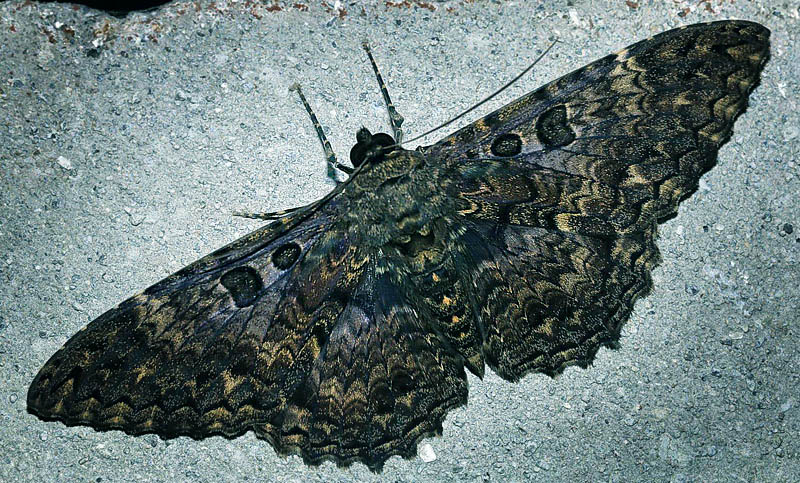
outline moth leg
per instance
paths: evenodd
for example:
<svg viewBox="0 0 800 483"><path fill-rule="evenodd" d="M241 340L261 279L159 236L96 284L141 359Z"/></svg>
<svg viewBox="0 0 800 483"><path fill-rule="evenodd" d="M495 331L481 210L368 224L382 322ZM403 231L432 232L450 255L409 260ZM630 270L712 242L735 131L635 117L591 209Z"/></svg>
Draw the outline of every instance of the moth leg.
<svg viewBox="0 0 800 483"><path fill-rule="evenodd" d="M401 128L404 119L396 110L389 96L387 87L380 73L377 65L372 55L371 50L367 42L363 42L362 46L366 52L371 63L372 67L377 79L389 114L389 118L395 141L396 144L401 144L403 139L403 132Z"/></svg>
<svg viewBox="0 0 800 483"><path fill-rule="evenodd" d="M355 170L338 162L330 144L325 135L321 126L310 105L302 92L299 84L295 83L289 89L297 92L305 108L311 119L320 141L322 143L326 158L328 169L328 175L338 183L335 170L337 169L349 175Z"/></svg>
<svg viewBox="0 0 800 483"><path fill-rule="evenodd" d="M234 216L252 219L271 220L277 220L282 218L304 207L295 207L287 209L278 211L261 213L256 213L237 211L232 212L233 216Z"/></svg>

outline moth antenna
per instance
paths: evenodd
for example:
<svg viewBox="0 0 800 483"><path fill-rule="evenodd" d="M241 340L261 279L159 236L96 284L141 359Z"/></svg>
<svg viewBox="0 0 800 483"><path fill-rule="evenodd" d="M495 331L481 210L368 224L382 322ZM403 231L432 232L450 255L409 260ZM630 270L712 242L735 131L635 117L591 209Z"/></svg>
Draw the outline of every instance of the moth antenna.
<svg viewBox="0 0 800 483"><path fill-rule="evenodd" d="M386 148L391 148L417 140L426 136L453 123L492 99L506 89L531 70L555 45L559 40L555 39L531 64L520 73L505 84L493 93L468 109L464 111L460 114L424 133L403 142L399 142L393 146L389 146Z"/></svg>
<svg viewBox="0 0 800 483"><path fill-rule="evenodd" d="M372 54L371 49L367 41L366 40L362 42L362 47L365 51L371 64L373 70L378 82L384 101L386 105L394 138L397 144L402 143L403 133L401 126L405 119L399 114L390 98L386 84L381 75L376 62Z"/></svg>

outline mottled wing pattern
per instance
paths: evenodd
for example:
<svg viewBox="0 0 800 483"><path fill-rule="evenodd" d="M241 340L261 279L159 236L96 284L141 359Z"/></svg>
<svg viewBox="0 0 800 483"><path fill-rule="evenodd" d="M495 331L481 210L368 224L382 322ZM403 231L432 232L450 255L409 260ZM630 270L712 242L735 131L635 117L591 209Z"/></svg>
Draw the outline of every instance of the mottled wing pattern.
<svg viewBox="0 0 800 483"><path fill-rule="evenodd" d="M393 453L411 457L421 436L439 433L447 409L466 402L466 378L460 356L445 346L433 330L396 300L398 291L385 276L376 274L376 258L356 248L332 221L338 208L335 201L312 212L301 212L257 231L191 265L100 316L72 338L46 364L32 382L28 395L28 408L42 418L137 434L152 432L168 438L183 435L200 438L217 434L232 437L250 430L270 441L280 454L299 453L310 464L330 459L342 465L359 459L375 470Z"/></svg>
<svg viewBox="0 0 800 483"><path fill-rule="evenodd" d="M588 365L601 344L613 344L637 297L651 289L651 269L660 261L655 243L656 223L675 212L680 201L697 189L699 177L714 165L718 148L729 138L735 118L746 108L749 93L756 84L769 52L769 31L758 24L736 20L689 26L660 34L584 67L525 96L421 152L440 165L440 182L458 202L462 235L452 242L452 250L468 253L475 264L454 267L470 276L461 284L472 287L472 305L479 310L471 323L484 332L483 352L490 365L504 378L515 380L531 370L554 375L570 364Z"/></svg>

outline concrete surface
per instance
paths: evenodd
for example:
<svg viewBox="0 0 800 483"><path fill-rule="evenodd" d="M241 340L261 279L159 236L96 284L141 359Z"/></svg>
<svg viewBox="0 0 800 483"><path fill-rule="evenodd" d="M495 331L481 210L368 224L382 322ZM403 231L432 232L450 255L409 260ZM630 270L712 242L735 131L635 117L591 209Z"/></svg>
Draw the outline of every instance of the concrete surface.
<svg viewBox="0 0 800 483"><path fill-rule="evenodd" d="M182 2L119 19L78 6L11 1L0 4L0 453L0 481L799 481L800 477L798 320L800 316L800 174L799 2L636 1L510 2L344 2L302 0L265 5L242 1ZM330 190L321 149L300 103L286 88L299 81L341 157L345 159L360 125L383 131L388 125L383 103L359 43L369 39L411 137L467 108L520 71L556 36L562 41L529 75L458 125L463 125L550 80L642 38L679 25L736 17L760 22L772 30L772 58L716 168L703 178L701 188L662 229L659 243L665 261L655 272L655 292L639 303L623 333L620 351L602 350L589 370L571 369L555 380L534 374L513 385L490 373L481 381L471 376L469 404L450 413L442 437L425 440L425 460L391 458L380 476L361 465L306 467L298 457L278 458L269 444L254 437L163 440L43 422L25 412L25 394L36 371L75 331L118 302L260 224L230 216L233 210L276 210L310 202ZM429 136L429 144L451 130Z"/></svg>

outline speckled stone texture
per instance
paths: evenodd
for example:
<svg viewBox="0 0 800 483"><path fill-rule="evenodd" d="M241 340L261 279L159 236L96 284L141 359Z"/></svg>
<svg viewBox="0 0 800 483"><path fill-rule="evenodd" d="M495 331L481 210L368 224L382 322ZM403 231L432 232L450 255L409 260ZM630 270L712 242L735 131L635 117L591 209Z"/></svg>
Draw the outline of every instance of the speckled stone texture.
<svg viewBox="0 0 800 483"><path fill-rule="evenodd" d="M797 481L800 477L798 320L800 316L800 208L797 158L800 150L798 5L794 4L659 2L464 2L420 2L179 2L121 19L78 6L11 1L0 4L0 380L0 481L517 481ZM282 458L256 437L163 440L43 422L25 411L25 393L36 371L72 334L110 307L183 266L259 226L258 222L231 217L233 211L272 211L311 202L333 189L311 124L289 85L300 82L339 156L345 160L359 127L387 131L385 108L360 44L368 39L410 137L451 118L518 73L555 38L561 40L535 70L458 125L464 125L555 78L643 38L679 25L730 18L757 21L772 30L771 58L715 168L701 179L700 188L660 230L659 247L665 261L654 271L654 292L637 303L616 350L602 349L589 369L571 368L554 380L534 374L513 385L488 372L483 381L469 375L469 403L447 416L443 437L424 440L418 459L390 458L380 476L361 465L308 467L297 457ZM447 129L420 142L428 145L452 131Z"/></svg>

